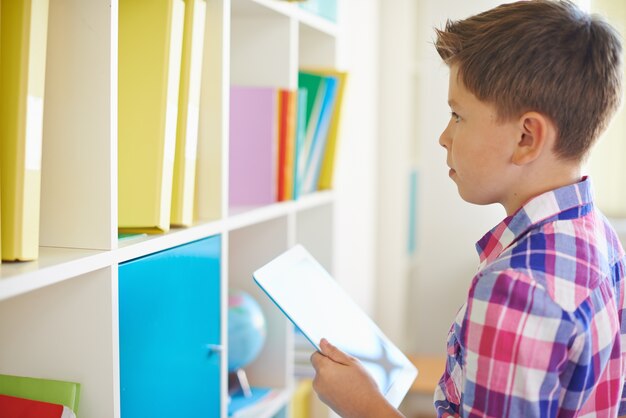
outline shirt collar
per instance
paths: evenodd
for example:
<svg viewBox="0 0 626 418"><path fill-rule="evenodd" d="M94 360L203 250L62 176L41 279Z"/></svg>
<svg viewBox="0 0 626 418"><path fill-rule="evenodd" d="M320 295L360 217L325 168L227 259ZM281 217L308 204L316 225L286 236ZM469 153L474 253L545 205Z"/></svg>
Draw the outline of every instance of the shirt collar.
<svg viewBox="0 0 626 418"><path fill-rule="evenodd" d="M480 258L480 269L495 259L507 248L528 230L553 218L571 209L585 207L592 205L592 191L591 182L588 177L584 177L580 182L553 190L534 197L515 213L506 218L487 233L475 244ZM576 217L580 216L579 210Z"/></svg>

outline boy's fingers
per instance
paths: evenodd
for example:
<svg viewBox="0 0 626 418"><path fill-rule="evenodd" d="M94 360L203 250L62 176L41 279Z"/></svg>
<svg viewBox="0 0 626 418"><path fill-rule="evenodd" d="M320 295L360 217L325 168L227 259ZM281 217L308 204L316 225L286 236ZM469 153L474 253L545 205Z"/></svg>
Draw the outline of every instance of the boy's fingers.
<svg viewBox="0 0 626 418"><path fill-rule="evenodd" d="M321 354L318 350L311 355L310 360L311 363L313 367L316 371L317 373L320 364L323 360L325 355Z"/></svg>
<svg viewBox="0 0 626 418"><path fill-rule="evenodd" d="M351 357L330 343L324 338L321 339L320 344L321 353L325 356L338 363L346 365L349 364L353 357Z"/></svg>

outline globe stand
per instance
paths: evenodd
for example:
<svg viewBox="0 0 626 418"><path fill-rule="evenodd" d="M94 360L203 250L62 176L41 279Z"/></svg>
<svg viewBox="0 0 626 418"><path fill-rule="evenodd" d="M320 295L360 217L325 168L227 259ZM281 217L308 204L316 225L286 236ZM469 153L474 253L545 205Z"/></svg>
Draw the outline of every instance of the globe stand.
<svg viewBox="0 0 626 418"><path fill-rule="evenodd" d="M240 368L233 372L229 373L228 382L228 392L231 396L237 392L241 391L246 398L251 397L252 393L247 377L246 372Z"/></svg>

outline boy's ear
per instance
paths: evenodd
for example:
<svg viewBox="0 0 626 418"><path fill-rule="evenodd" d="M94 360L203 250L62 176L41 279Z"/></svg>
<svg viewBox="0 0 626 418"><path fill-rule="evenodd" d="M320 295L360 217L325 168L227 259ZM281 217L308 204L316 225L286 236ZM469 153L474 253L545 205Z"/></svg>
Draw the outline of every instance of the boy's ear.
<svg viewBox="0 0 626 418"><path fill-rule="evenodd" d="M517 165L525 165L534 161L543 153L551 149L554 141L555 131L552 121L544 115L535 111L525 113L519 118L520 134L512 158L512 162Z"/></svg>

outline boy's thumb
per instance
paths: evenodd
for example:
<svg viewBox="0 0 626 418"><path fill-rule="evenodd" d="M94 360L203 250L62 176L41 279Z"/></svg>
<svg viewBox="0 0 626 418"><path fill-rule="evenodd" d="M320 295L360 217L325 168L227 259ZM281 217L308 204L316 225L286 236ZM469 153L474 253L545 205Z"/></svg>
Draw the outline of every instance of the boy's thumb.
<svg viewBox="0 0 626 418"><path fill-rule="evenodd" d="M324 338L322 338L320 342L320 347L322 354L334 361L343 364L347 365L350 361L351 357L333 345Z"/></svg>

